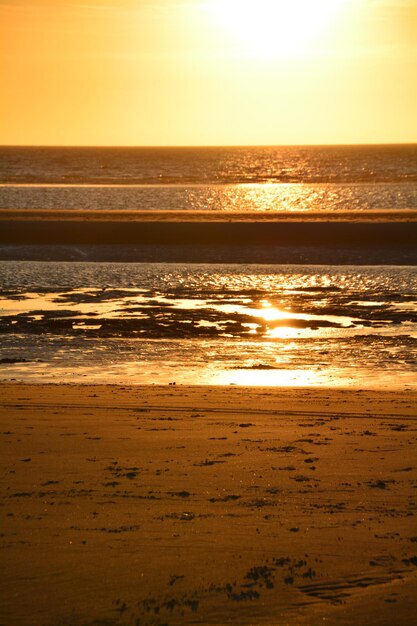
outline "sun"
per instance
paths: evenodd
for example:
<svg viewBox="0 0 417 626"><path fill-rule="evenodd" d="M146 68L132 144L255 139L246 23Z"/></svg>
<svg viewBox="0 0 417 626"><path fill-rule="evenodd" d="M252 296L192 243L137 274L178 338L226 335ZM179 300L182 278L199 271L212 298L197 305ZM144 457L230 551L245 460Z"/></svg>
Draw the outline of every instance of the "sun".
<svg viewBox="0 0 417 626"><path fill-rule="evenodd" d="M313 41L319 38L325 29L331 26L331 22L340 10L349 0L212 0L209 6L214 15L216 20L241 49L253 56L271 57L278 56L303 56L311 47Z"/></svg>

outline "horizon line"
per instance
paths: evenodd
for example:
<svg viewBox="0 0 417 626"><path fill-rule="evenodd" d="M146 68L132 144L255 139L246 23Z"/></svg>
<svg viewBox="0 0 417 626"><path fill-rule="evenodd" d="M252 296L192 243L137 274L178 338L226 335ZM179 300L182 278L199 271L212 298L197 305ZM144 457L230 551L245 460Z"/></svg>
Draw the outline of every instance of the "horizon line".
<svg viewBox="0 0 417 626"><path fill-rule="evenodd" d="M126 149L130 148L135 149L139 148L154 149L175 149L236 148L263 148L300 147L304 148L309 147L355 147L400 146L417 146L417 141L411 141L409 142L388 142L332 143L315 143L305 144L301 143L275 144L141 144L49 144L0 144L0 149L5 148L92 148L96 149L101 148L119 148Z"/></svg>

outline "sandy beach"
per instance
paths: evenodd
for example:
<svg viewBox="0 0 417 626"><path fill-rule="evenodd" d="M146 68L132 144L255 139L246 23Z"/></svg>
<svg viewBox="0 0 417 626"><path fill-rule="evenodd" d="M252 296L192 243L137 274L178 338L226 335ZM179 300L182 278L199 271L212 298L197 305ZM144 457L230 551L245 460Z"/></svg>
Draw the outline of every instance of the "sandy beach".
<svg viewBox="0 0 417 626"><path fill-rule="evenodd" d="M0 165L0 626L417 626L417 141L416 90L409 77L417 74L417 43L409 25L417 25L417 1L279 0L73 0L66 2L0 1L0 36L2 43Z"/></svg>
<svg viewBox="0 0 417 626"><path fill-rule="evenodd" d="M74 385L33 385L1 384L2 566L0 623L9 626L76 626L212 624L216 625L347 624L410 625L417 619L416 432L416 392L225 387Z"/></svg>

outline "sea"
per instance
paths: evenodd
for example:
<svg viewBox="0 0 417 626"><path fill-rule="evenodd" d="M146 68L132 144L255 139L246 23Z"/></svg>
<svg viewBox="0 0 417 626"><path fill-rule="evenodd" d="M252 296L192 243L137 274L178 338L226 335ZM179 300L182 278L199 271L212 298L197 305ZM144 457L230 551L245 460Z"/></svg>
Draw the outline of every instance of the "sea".
<svg viewBox="0 0 417 626"><path fill-rule="evenodd" d="M417 271L415 266L366 263L366 245L362 251L361 265L334 265L330 257L324 265L299 264L273 265L242 262L227 264L212 263L112 262L25 260L17 248L12 259L0 261L0 380L95 383L308 386L324 386L408 389L417 385ZM396 211L417 209L417 145L391 145L385 146L189 148L68 148L0 147L0 209L89 210L257 212L261 213L294 212L301 219L310 212L325 211L329 219L339 211Z"/></svg>
<svg viewBox="0 0 417 626"><path fill-rule="evenodd" d="M417 145L381 146L189 148L26 148L0 147L0 208L41 209L163 210L208 211L331 211L346 210L417 209Z"/></svg>

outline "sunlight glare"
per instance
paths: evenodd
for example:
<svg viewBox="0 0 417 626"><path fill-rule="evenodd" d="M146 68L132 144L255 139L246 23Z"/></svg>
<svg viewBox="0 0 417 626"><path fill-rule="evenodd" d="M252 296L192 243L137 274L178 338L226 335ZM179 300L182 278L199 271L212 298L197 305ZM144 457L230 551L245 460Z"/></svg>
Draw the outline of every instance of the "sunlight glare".
<svg viewBox="0 0 417 626"><path fill-rule="evenodd" d="M265 386L290 387L315 386L325 382L330 385L334 383L322 373L320 374L311 369L307 370L303 369L289 369L261 370L242 369L238 370L227 370L217 373L214 377L212 384L248 386Z"/></svg>
<svg viewBox="0 0 417 626"><path fill-rule="evenodd" d="M319 37L325 28L330 26L333 19L348 0L256 0L213 0L209 6L213 12L216 19L231 36L241 44L246 52L252 56L269 57L296 57L305 55L315 39Z"/></svg>

